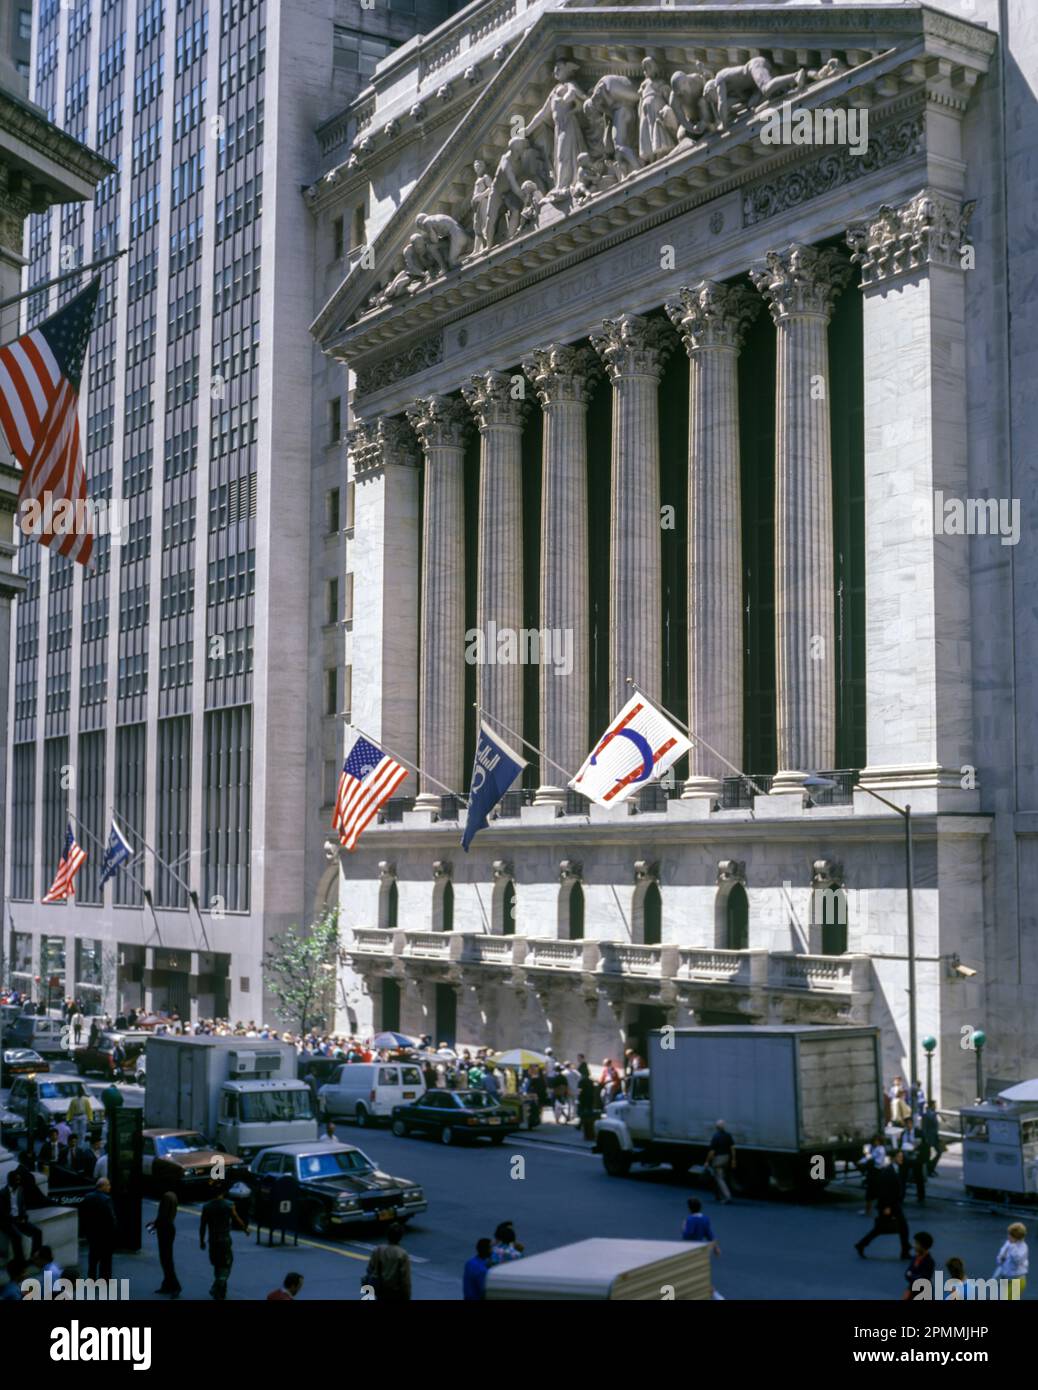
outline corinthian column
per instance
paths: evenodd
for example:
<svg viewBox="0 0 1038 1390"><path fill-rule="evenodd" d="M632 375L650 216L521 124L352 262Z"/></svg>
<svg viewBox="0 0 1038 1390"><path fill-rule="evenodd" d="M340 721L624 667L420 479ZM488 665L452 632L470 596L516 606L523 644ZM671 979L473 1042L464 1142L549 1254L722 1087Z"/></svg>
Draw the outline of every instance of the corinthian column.
<svg viewBox="0 0 1038 1390"><path fill-rule="evenodd" d="M543 408L541 532L540 623L542 630L561 634L562 650L571 652L571 662L560 665L542 664L539 689L539 735L543 754L535 804L563 805L566 794L561 768L575 774L588 754L589 630L586 415L590 388L600 368L592 350L557 344L531 354L522 364Z"/></svg>
<svg viewBox="0 0 1038 1390"><path fill-rule="evenodd" d="M612 424L610 550L610 704L613 714L631 697L625 678L630 674L651 697L661 698L661 563L658 390L664 362L672 346L672 337L663 321L625 314L616 320L604 320L602 331L590 336L613 387Z"/></svg>
<svg viewBox="0 0 1038 1390"><path fill-rule="evenodd" d="M748 325L760 310L760 301L749 289L702 281L665 306L686 347L690 360L688 506L689 715L691 728L735 767L742 767L743 717L741 506L737 359ZM690 753L690 774L683 789L683 798L718 797L722 778L732 770L696 741Z"/></svg>
<svg viewBox="0 0 1038 1390"><path fill-rule="evenodd" d="M512 397L512 377L491 370L474 376L460 389L478 425L481 441L478 527L477 627L483 635L484 658L477 670L478 702L491 718L499 720L521 735L523 704L523 666L516 660L499 665L497 635L504 629L516 635L523 626L522 506L522 422L525 400Z"/></svg>
<svg viewBox="0 0 1038 1390"><path fill-rule="evenodd" d="M750 271L753 282L768 303L777 331L775 530L775 587L778 770L771 790L776 793L799 793L806 772L833 768L835 757L835 652L832 491L827 331L835 298L851 277L849 264L836 250L793 244L783 251L768 253L765 268Z"/></svg>
<svg viewBox="0 0 1038 1390"><path fill-rule="evenodd" d="M438 810L444 787L460 789L463 782L464 716L464 583L465 569L463 477L465 432L469 424L468 411L459 399L436 396L418 399L406 410L425 457L420 644L419 762L424 767L416 809Z"/></svg>

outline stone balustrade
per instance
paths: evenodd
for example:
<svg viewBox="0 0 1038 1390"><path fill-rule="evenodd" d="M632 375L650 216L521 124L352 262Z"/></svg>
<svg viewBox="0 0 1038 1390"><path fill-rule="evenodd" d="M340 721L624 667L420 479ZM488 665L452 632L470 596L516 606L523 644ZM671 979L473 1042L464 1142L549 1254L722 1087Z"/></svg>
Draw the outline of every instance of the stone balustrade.
<svg viewBox="0 0 1038 1390"><path fill-rule="evenodd" d="M769 960L768 983L772 988L830 992L859 993L867 989L870 967L869 957L862 955L828 956L791 953L771 953Z"/></svg>

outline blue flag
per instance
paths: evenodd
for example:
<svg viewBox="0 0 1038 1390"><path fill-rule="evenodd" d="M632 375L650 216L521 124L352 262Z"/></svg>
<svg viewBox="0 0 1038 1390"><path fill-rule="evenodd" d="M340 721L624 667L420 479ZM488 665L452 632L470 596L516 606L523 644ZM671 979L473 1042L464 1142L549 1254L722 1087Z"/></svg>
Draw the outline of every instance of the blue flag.
<svg viewBox="0 0 1038 1390"><path fill-rule="evenodd" d="M132 858L132 849L113 819L109 838L102 863L102 869L99 886L103 887L109 878L114 877L120 867Z"/></svg>
<svg viewBox="0 0 1038 1390"><path fill-rule="evenodd" d="M486 826L489 814L527 765L501 738L481 721L469 792L467 818L461 846L466 853L475 834Z"/></svg>

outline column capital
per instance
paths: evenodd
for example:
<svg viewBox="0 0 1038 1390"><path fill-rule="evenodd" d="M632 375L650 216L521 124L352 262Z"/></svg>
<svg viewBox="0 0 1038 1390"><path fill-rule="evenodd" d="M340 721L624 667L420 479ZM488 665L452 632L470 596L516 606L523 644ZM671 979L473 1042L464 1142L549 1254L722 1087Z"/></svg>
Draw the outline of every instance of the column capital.
<svg viewBox="0 0 1038 1390"><path fill-rule="evenodd" d="M524 396L513 396L514 380L522 381L522 377L514 378L507 373L492 370L475 374L461 388L462 395L481 433L493 426L521 426L528 404Z"/></svg>
<svg viewBox="0 0 1038 1390"><path fill-rule="evenodd" d="M591 348L572 345L552 344L545 348L532 351L522 362L523 369L535 391L542 407L547 408L563 402L587 405L592 386L601 374L601 365L595 352Z"/></svg>
<svg viewBox="0 0 1038 1390"><path fill-rule="evenodd" d="M964 202L925 187L906 203L899 206L882 204L874 217L847 230L846 241L852 253L851 260L861 268L860 287L864 289L932 265L962 270L967 228L976 206L976 201Z"/></svg>
<svg viewBox="0 0 1038 1390"><path fill-rule="evenodd" d="M353 461L355 478L373 475L389 464L416 468L418 461L415 437L406 420L399 417L379 417L371 421L358 420L348 434L347 441L349 454Z"/></svg>
<svg viewBox="0 0 1038 1390"><path fill-rule="evenodd" d="M776 326L791 318L814 316L829 318L836 298L851 278L851 268L847 259L835 249L793 243L781 251L767 253L764 266L751 267L749 274L753 283L768 305Z"/></svg>
<svg viewBox="0 0 1038 1390"><path fill-rule="evenodd" d="M624 376L639 375L660 378L666 359L674 345L673 335L663 320L624 313L615 320L605 319L600 330L589 335L592 345L600 358L611 382L615 384Z"/></svg>
<svg viewBox="0 0 1038 1390"><path fill-rule="evenodd" d="M738 350L742 347L747 328L760 311L761 299L745 286L728 286L704 279L693 286L680 288L677 299L665 302L665 311L680 335L689 355L702 349L719 348Z"/></svg>
<svg viewBox="0 0 1038 1390"><path fill-rule="evenodd" d="M462 447L470 425L469 414L463 402L455 397L433 395L416 399L404 409L424 452L436 447Z"/></svg>

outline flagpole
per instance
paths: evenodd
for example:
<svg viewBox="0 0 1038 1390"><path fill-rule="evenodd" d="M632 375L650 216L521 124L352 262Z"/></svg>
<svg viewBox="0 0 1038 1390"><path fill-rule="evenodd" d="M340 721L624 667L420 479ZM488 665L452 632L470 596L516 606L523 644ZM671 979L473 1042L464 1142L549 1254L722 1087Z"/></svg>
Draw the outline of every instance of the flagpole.
<svg viewBox="0 0 1038 1390"><path fill-rule="evenodd" d="M473 706L477 709L477 714L481 717L486 717L499 726L512 737L537 754L547 763L565 776L568 781L572 781L575 775L559 765L539 748L516 731L512 729L502 720L486 711L478 702L473 702Z"/></svg>
<svg viewBox="0 0 1038 1390"><path fill-rule="evenodd" d="M122 813L117 813L114 806L109 808L114 821L118 814L132 834L142 843L147 851L151 853L155 860L184 890L195 909L198 917L206 952L212 954L212 949L202 916L197 893L157 852L134 827ZM146 897L150 897L150 891L146 888L142 888Z"/></svg>
<svg viewBox="0 0 1038 1390"><path fill-rule="evenodd" d="M81 266L44 281L35 283L19 293L0 302L0 311L19 302L76 276L85 274L103 267L127 254L129 247L109 255L89 264Z"/></svg>
<svg viewBox="0 0 1038 1390"><path fill-rule="evenodd" d="M122 866L135 884L140 888L151 913L157 938L160 946L164 945L162 940L160 927L150 893L129 867L126 863ZM96 846L101 852L103 861L105 846L79 819L73 812L68 811L69 817L92 844Z"/></svg>
<svg viewBox="0 0 1038 1390"><path fill-rule="evenodd" d="M354 730L360 735L374 744L383 752L436 786L449 795L457 798L467 804L468 799L465 795L450 788L427 773L417 764L411 762L397 753L382 746L381 741L354 724L348 722L346 727Z"/></svg>
<svg viewBox="0 0 1038 1390"><path fill-rule="evenodd" d="M749 785L759 795L767 795L747 774L730 762L687 724L670 711L657 700L650 696L635 682L631 676L627 676L626 681L636 692L651 703L683 729L692 741L700 744L738 777Z"/></svg>

